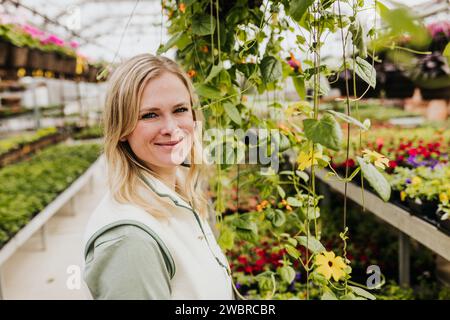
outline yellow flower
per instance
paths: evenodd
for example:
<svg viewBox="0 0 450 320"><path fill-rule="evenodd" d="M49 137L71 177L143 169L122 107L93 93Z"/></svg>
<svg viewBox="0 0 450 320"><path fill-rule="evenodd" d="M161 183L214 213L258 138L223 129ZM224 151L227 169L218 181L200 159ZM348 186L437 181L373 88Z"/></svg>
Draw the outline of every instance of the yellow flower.
<svg viewBox="0 0 450 320"><path fill-rule="evenodd" d="M341 256L335 256L334 252L330 251L326 251L316 256L315 260L315 264L317 265L316 271L324 276L328 281L332 276L335 281L337 281L340 279L346 274L344 270L348 267Z"/></svg>
<svg viewBox="0 0 450 320"><path fill-rule="evenodd" d="M439 194L439 199L441 203L446 204L448 203L449 199L446 193L443 192Z"/></svg>
<svg viewBox="0 0 450 320"><path fill-rule="evenodd" d="M321 157L321 154L319 153L315 153L314 155L314 159L312 162L312 152L306 153L303 151L301 151L297 157L298 169L302 171L312 166L312 165L316 165L318 164L317 159Z"/></svg>
<svg viewBox="0 0 450 320"><path fill-rule="evenodd" d="M411 181L412 185L417 185L421 183L422 181L422 179L420 177L416 176L412 178Z"/></svg>
<svg viewBox="0 0 450 320"><path fill-rule="evenodd" d="M405 191L401 191L400 194L401 201L405 201L407 195Z"/></svg>
<svg viewBox="0 0 450 320"><path fill-rule="evenodd" d="M389 164L389 159L387 158L383 155L375 151L374 151L367 149L363 150L363 158L378 167L382 169L385 169Z"/></svg>
<svg viewBox="0 0 450 320"><path fill-rule="evenodd" d="M17 72L17 76L20 77L24 77L26 74L26 69L22 68L19 68Z"/></svg>

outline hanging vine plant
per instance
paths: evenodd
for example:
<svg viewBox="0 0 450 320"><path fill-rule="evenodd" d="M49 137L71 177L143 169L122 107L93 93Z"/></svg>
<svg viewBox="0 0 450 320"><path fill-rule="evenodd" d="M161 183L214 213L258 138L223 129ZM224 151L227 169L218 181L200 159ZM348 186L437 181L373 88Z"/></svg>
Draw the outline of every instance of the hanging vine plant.
<svg viewBox="0 0 450 320"><path fill-rule="evenodd" d="M276 132L265 145L245 143L238 133L216 144L230 143L236 153L256 147L267 147L269 154L275 154L280 160L287 151L296 159L290 168L277 173L277 168L261 164L250 166L242 165L236 157L233 164L218 161L211 188L215 190L215 207L220 233L219 242L224 250L230 250L241 240L256 244L266 235L276 240L273 250L282 250L282 259L276 269L262 272L254 277L264 298L282 298L288 284L292 283L299 268L306 277L306 299L310 298L309 292L312 285L319 290L322 299L374 299L373 295L365 290L366 286L351 282L351 267L345 250L349 232L346 222L346 197L343 206L343 229L341 235L344 251L327 251L320 241L320 222L319 196L316 191L315 172L325 168L331 170L330 175L346 184L360 172L384 201L390 198L390 188L384 177L373 164L381 159L363 156L362 149L355 172L346 171L344 177L338 176L330 166L329 152L340 149L349 138L352 126L357 131L369 130L370 120L363 121L353 116L351 110L357 108L359 97L349 95L349 85L356 93L355 82L346 81L346 113L320 111L320 96L327 93L322 79L347 70L367 84L367 89L376 87L376 74L373 62L376 53L367 49L367 42L376 35L375 28L365 31L358 18L360 11L365 10L364 1L308 0L237 0L233 1L219 0L162 1L163 9L168 18L170 39L158 49L160 55L175 47L178 59L194 82L206 120L205 128L232 129L247 133L263 129L267 132ZM236 182L236 202L239 207L239 192L250 186L257 190L261 201L255 210L223 217L225 206L223 191ZM327 36L333 32L341 35L342 66L336 71L323 62L321 51ZM288 103L279 98L286 81L292 81L299 97L298 102ZM305 58L300 61L282 45L288 33L296 35L296 47L291 49ZM268 108L270 116L260 116ZM341 127L341 121L347 126L344 131ZM262 105L257 99L266 99ZM346 52L349 44L352 52Z"/></svg>

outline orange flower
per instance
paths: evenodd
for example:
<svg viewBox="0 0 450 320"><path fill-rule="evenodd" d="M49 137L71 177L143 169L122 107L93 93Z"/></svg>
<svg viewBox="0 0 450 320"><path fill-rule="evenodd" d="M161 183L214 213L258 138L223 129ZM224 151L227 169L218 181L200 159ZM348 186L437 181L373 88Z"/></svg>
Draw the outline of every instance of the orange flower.
<svg viewBox="0 0 450 320"><path fill-rule="evenodd" d="M187 72L189 73L187 73L190 78L192 78L196 75L196 71L192 69Z"/></svg>
<svg viewBox="0 0 450 320"><path fill-rule="evenodd" d="M262 206L261 205L257 205L256 208L256 209L258 212L262 212L263 210Z"/></svg>
<svg viewBox="0 0 450 320"><path fill-rule="evenodd" d="M180 3L179 6L179 10L183 13L185 13L186 9L186 7L184 3Z"/></svg>
<svg viewBox="0 0 450 320"><path fill-rule="evenodd" d="M242 95L242 100L243 102L247 102L248 101L248 97L246 95Z"/></svg>
<svg viewBox="0 0 450 320"><path fill-rule="evenodd" d="M207 45L203 45L205 46L202 46L200 50L204 53L208 53L209 51L209 49Z"/></svg>
<svg viewBox="0 0 450 320"><path fill-rule="evenodd" d="M292 211L293 210L291 206L290 205L286 205L286 209L289 211Z"/></svg>

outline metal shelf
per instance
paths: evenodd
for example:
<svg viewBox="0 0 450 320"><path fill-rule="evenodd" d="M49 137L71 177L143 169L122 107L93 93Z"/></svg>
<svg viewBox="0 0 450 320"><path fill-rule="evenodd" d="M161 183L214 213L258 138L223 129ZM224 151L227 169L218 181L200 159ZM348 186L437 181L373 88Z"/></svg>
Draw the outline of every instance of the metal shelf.
<svg viewBox="0 0 450 320"><path fill-rule="evenodd" d="M438 254L450 262L450 237L429 223L411 214L405 210L389 202L385 202L373 193L366 190L362 191L360 187L352 183L348 183L347 190L347 197L358 204L362 206L364 196L364 207L375 215L401 231L401 232L414 239ZM338 181L333 178L325 179L326 170L318 170L315 175L322 181L338 192L344 195L344 182Z"/></svg>

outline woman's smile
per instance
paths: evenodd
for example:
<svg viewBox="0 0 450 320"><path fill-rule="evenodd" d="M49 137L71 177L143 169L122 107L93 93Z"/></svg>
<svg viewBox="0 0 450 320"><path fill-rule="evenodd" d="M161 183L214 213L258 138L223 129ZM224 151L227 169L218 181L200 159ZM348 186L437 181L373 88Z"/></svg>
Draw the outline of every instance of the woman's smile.
<svg viewBox="0 0 450 320"><path fill-rule="evenodd" d="M174 149L181 144L179 143L184 139L182 138L180 139L166 142L154 143L154 144L166 151L170 151Z"/></svg>

